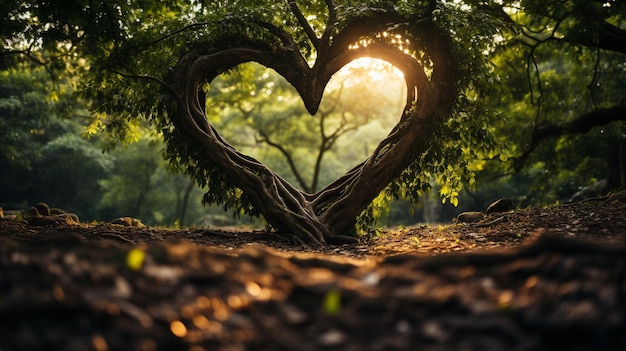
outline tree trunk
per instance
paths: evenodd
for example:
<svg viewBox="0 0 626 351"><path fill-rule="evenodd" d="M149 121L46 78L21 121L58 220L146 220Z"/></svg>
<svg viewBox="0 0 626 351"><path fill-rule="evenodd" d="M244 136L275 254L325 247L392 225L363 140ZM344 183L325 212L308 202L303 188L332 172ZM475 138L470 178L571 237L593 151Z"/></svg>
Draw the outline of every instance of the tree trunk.
<svg viewBox="0 0 626 351"><path fill-rule="evenodd" d="M617 189L626 186L626 139L618 138L609 143L608 157L607 161L608 165L608 172L607 181L608 189Z"/></svg>
<svg viewBox="0 0 626 351"><path fill-rule="evenodd" d="M186 214L188 206L189 197L192 191L195 186L195 183L191 180L190 180L187 185L185 189L181 203L179 215L179 223L181 228L185 226L186 222Z"/></svg>
<svg viewBox="0 0 626 351"><path fill-rule="evenodd" d="M317 62L310 68L293 41L288 41L286 33L281 32L284 45L278 48L261 46L257 43L239 44L236 48L227 43L221 49L217 43L212 43L210 51L192 51L181 59L175 70L172 85L177 94L178 110L171 117L176 129L184 134L185 138L201 149L198 155L198 164L215 164L237 188L241 189L247 198L269 223L282 233L294 235L309 244L326 244L350 231L358 216L385 187L416 159L427 150L443 118L449 115L452 104L457 95L457 80L451 44L447 35L426 19L409 27L405 18L376 17L355 20L334 37L332 45L324 46L319 43ZM314 114L317 110L325 87L330 77L350 61L363 56L384 59L404 72L408 92L407 105L400 121L369 158L317 193L307 194L294 187L260 162L239 152L224 141L208 122L204 113L204 100L198 97L203 83L211 80L224 70L249 61L254 61L273 69L280 74L296 88L310 113ZM432 75L428 77L420 61L389 43L377 42L355 49L348 47L360 38L388 30L396 22L403 28L402 33L416 47L424 48L428 59L432 64Z"/></svg>

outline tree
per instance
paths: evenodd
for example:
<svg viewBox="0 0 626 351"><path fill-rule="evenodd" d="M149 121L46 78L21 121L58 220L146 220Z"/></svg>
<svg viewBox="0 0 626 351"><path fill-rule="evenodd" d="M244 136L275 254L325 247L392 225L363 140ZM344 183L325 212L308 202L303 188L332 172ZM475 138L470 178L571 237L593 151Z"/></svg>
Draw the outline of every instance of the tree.
<svg viewBox="0 0 626 351"><path fill-rule="evenodd" d="M552 2L526 0L518 2L508 2L491 8L513 27L512 35L494 56L499 75L506 80L506 90L493 93L490 105L503 112L500 121L492 121L502 138L509 140L511 167L504 172L526 173L533 183L528 195L529 201L540 202L568 199L578 186L604 178L608 180L608 189L626 186L626 155L624 147L626 140L626 107L624 99L626 76L624 69L626 34L626 3L618 1L570 1Z"/></svg>
<svg viewBox="0 0 626 351"><path fill-rule="evenodd" d="M83 219L94 219L100 192L97 180L106 176L111 166L111 160L107 155L102 155L100 146L95 140L90 142L81 138L88 115L86 110L77 108L71 120L65 116L68 100L64 96L68 91L66 82L57 82L57 89L52 88L43 69L26 65L17 69L0 71L0 163L0 204L6 208L19 208L43 201L76 213Z"/></svg>
<svg viewBox="0 0 626 351"><path fill-rule="evenodd" d="M123 148L114 148L106 154L114 160L108 177L99 181L102 197L96 207L100 215L99 220L111 220L115 218L128 216L139 218L146 225L175 225L183 226L190 223L189 219L199 217L198 209L201 196L200 191L190 179L181 174L177 174L168 169L159 152L163 147L159 137L142 126L140 139L134 143L127 145ZM196 200L196 206L189 206L190 197Z"/></svg>
<svg viewBox="0 0 626 351"><path fill-rule="evenodd" d="M7 172L11 170L19 171L32 169L32 163L40 157L42 143L53 138L42 133L43 127L48 125L54 112L52 105L47 98L48 92L42 81L40 72L34 71L21 72L17 71L1 71L0 76L0 143L2 147L0 151L0 161L3 170Z"/></svg>
<svg viewBox="0 0 626 351"><path fill-rule="evenodd" d="M292 0L259 6L257 2L243 0L227 2L171 2L143 1L140 8L126 2L93 2L88 6L63 2L32 5L20 2L2 9L2 18L12 25L2 29L4 40L4 65L17 53L53 70L57 55L77 55L88 61L80 92L93 102L93 110L106 129L121 137L128 130L125 121L147 116L163 133L167 144L167 156L172 163L179 165L201 185L208 188L205 200L254 215L261 215L279 231L291 234L310 244L329 243L352 231L358 218L384 189L389 196L417 199L420 192L427 189L430 177L437 177L448 185L441 192L454 197L463 181L473 177L467 166L467 157L492 150L494 144L481 119L475 118L479 100L489 77L489 67L482 52L493 49L493 35L499 31L500 19L473 2L407 1L396 2L366 1L340 6L331 0L300 3ZM297 189L260 162L240 152L224 141L205 116L205 85L220 74L247 62L254 61L274 70L295 87L309 113L317 112L326 85L333 74L350 62L361 57L372 57L388 61L403 72L407 89L406 105L398 123L367 159L321 190L311 194ZM482 152L461 146L475 144L479 139Z"/></svg>

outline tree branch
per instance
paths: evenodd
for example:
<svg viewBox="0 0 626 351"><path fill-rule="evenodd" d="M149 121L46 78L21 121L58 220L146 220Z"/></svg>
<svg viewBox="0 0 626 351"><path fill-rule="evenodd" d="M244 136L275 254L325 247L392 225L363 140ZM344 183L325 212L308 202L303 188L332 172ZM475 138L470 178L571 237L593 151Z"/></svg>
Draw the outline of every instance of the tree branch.
<svg viewBox="0 0 626 351"><path fill-rule="evenodd" d="M563 40L573 44L595 47L605 50L611 51L623 54L626 54L626 31L607 22L603 22L600 26L597 33L597 41L591 36L566 36Z"/></svg>
<svg viewBox="0 0 626 351"><path fill-rule="evenodd" d="M207 22L203 22L201 23L196 23L185 26L179 29L165 35L152 41L144 43L141 44L136 46L138 48L153 45L177 35L187 30L197 27L201 27L210 24Z"/></svg>
<svg viewBox="0 0 626 351"><path fill-rule="evenodd" d="M45 61L35 56L31 52L31 47L25 50L11 50L5 51L0 53L0 56L17 55L25 55L28 59L41 66L45 69L48 74L53 82L56 81L56 76L52 70L49 66L48 62Z"/></svg>
<svg viewBox="0 0 626 351"><path fill-rule="evenodd" d="M545 139L556 137L569 134L582 134L586 133L594 127L606 125L612 122L619 121L626 121L626 105L619 105L613 107L597 110L584 114L573 120L557 123L547 123L536 125L533 131L531 140L521 155L513 159L515 171L518 172L523 168L530 155L539 145Z"/></svg>
<svg viewBox="0 0 626 351"><path fill-rule="evenodd" d="M320 39L316 35L314 31L302 13L297 5L296 0L289 0L289 3L291 10L296 17L300 25L302 26L313 45L319 51Z"/></svg>
<svg viewBox="0 0 626 351"><path fill-rule="evenodd" d="M262 21L257 22L257 24L262 27L267 29L273 34L280 38L285 46L286 47L292 49L297 48L297 44L293 39L291 35L281 28L277 27L270 23Z"/></svg>
<svg viewBox="0 0 626 351"><path fill-rule="evenodd" d="M125 78L146 80L155 82L167 89L172 95L174 97L178 97L178 92L170 85L161 79L153 76L141 75L137 75L126 73L119 71L115 70L111 70L109 71Z"/></svg>
<svg viewBox="0 0 626 351"><path fill-rule="evenodd" d="M286 150L283 146L274 142L270 140L269 136L263 131L259 130L260 135L262 139L261 141L274 148L278 150L284 156L287 161L292 172L298 182L305 192L309 192L313 191L309 187L299 171L292 156L290 152Z"/></svg>
<svg viewBox="0 0 626 351"><path fill-rule="evenodd" d="M330 42L330 38L335 27L335 22L337 18L337 13L336 8L331 0L325 0L329 12L328 19L324 32L320 40L322 46L328 47Z"/></svg>

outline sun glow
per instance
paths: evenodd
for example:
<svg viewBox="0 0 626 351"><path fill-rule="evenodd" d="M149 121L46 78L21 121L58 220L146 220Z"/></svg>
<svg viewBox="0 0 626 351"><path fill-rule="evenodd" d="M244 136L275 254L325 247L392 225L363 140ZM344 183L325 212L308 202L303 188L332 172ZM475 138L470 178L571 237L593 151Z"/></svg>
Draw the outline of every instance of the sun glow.
<svg viewBox="0 0 626 351"><path fill-rule="evenodd" d="M365 83L375 83L385 81L404 81L404 74L397 68L386 61L379 59L368 57L361 57L344 66L333 78L333 80L343 82L343 84L354 85Z"/></svg>
<svg viewBox="0 0 626 351"><path fill-rule="evenodd" d="M388 79L405 79L401 71L387 62L382 60L368 57L362 57L352 62L345 67L353 67L359 69L366 70L371 79L378 81Z"/></svg>

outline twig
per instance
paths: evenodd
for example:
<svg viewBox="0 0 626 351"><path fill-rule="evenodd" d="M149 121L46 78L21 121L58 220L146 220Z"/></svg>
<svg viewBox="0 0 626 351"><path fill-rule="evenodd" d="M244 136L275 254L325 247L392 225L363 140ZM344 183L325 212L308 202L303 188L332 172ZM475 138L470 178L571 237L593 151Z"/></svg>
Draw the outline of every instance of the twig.
<svg viewBox="0 0 626 351"><path fill-rule="evenodd" d="M500 223L504 221L504 216L502 216L497 218L496 218L488 222L483 222L475 224L474 227L479 227L477 228L484 227L485 227Z"/></svg>
<svg viewBox="0 0 626 351"><path fill-rule="evenodd" d="M578 201L561 204L560 204L555 207L567 207L587 202L594 201L602 200L606 200L613 194L606 194L608 195L593 197L589 198Z"/></svg>
<svg viewBox="0 0 626 351"><path fill-rule="evenodd" d="M133 244L131 245L136 245L136 243L134 241L124 237L118 234L110 233L101 233L100 235L104 237L111 237Z"/></svg>

